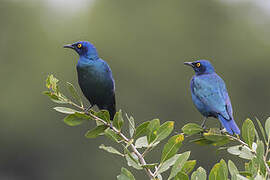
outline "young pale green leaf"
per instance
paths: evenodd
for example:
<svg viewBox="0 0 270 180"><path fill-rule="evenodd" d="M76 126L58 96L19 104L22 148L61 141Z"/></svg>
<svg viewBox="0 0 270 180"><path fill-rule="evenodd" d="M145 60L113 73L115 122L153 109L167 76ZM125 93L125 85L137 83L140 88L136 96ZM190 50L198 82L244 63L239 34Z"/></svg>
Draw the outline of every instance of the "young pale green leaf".
<svg viewBox="0 0 270 180"><path fill-rule="evenodd" d="M175 154L175 155L164 162L160 164L159 168L158 169L157 173L160 174L166 171L173 165L174 165L175 161L177 160L180 155L181 154Z"/></svg>
<svg viewBox="0 0 270 180"><path fill-rule="evenodd" d="M75 112L74 114L70 114L64 118L64 123L65 123L70 126L76 126L81 124L85 121L89 119L90 119L87 115L80 113Z"/></svg>
<svg viewBox="0 0 270 180"><path fill-rule="evenodd" d="M161 141L166 138L170 135L174 128L174 122L172 121L168 121L164 123L163 123L157 131L157 136L155 140L156 141Z"/></svg>
<svg viewBox="0 0 270 180"><path fill-rule="evenodd" d="M68 89L70 92L73 98L78 102L79 102L82 107L83 105L83 103L81 98L78 94L77 90L75 88L71 83L67 82L67 85Z"/></svg>
<svg viewBox="0 0 270 180"><path fill-rule="evenodd" d="M182 154L180 154L180 155L176 161L173 167L172 168L171 172L168 179L169 180L175 177L178 173L179 172L181 171L185 163L188 159L190 155L190 151L189 151L187 152L186 152Z"/></svg>
<svg viewBox="0 0 270 180"><path fill-rule="evenodd" d="M166 144L165 145L162 152L161 163L162 163L168 159L174 156L177 152L181 146L184 139L184 135L183 134L179 134L177 135L176 135L170 138Z"/></svg>
<svg viewBox="0 0 270 180"><path fill-rule="evenodd" d="M148 144L147 137L145 136L138 138L135 143L135 147L138 148L143 148L146 147L144 148L148 147Z"/></svg>
<svg viewBox="0 0 270 180"><path fill-rule="evenodd" d="M233 146L228 148L227 151L231 154L239 156L241 158L250 160L254 158L255 156L247 146L237 145L238 146Z"/></svg>
<svg viewBox="0 0 270 180"><path fill-rule="evenodd" d="M251 149L252 147L252 143L254 142L255 136L255 127L253 123L250 119L246 119L242 127L242 136L244 140L249 146Z"/></svg>
<svg viewBox="0 0 270 180"><path fill-rule="evenodd" d="M157 132L160 127L160 120L158 119L154 119L152 120L151 120L147 128L149 133L147 135L147 139L149 144L153 142L157 137Z"/></svg>
<svg viewBox="0 0 270 180"><path fill-rule="evenodd" d="M124 155L126 156L125 157L127 161L128 166L130 166L138 170L143 169L138 160L138 157L133 153L128 153Z"/></svg>
<svg viewBox="0 0 270 180"><path fill-rule="evenodd" d="M261 176L258 172L256 176L254 179L255 180L265 180L265 179L262 175Z"/></svg>
<svg viewBox="0 0 270 180"><path fill-rule="evenodd" d="M204 131L202 127L200 125L193 123L189 123L185 125L182 129L182 130L184 134L189 135L197 134Z"/></svg>
<svg viewBox="0 0 270 180"><path fill-rule="evenodd" d="M135 179L131 172L126 169L127 168L122 167L121 170L121 174L117 176L117 180L135 180Z"/></svg>
<svg viewBox="0 0 270 180"><path fill-rule="evenodd" d="M189 180L189 179L188 175L183 172L180 171L175 177L174 180Z"/></svg>
<svg viewBox="0 0 270 180"><path fill-rule="evenodd" d="M73 109L65 107L54 107L55 110L62 113L67 114L74 114L75 112L79 113L83 113L78 111L77 111Z"/></svg>
<svg viewBox="0 0 270 180"><path fill-rule="evenodd" d="M192 173L191 178L191 180L206 180L207 176L206 171L203 169L205 168L199 167L196 171Z"/></svg>
<svg viewBox="0 0 270 180"><path fill-rule="evenodd" d="M233 180L237 180L237 174L239 174L239 172L237 168L234 163L230 160L228 162L228 168L231 175L231 179Z"/></svg>
<svg viewBox="0 0 270 180"><path fill-rule="evenodd" d="M118 143L119 142L121 141L121 137L112 130L109 128L108 128L104 131L105 135L106 136L110 139Z"/></svg>
<svg viewBox="0 0 270 180"><path fill-rule="evenodd" d="M147 135L148 131L148 129L147 128L150 123L151 122L147 121L139 125L136 129L135 134L135 138L141 137L142 136Z"/></svg>
<svg viewBox="0 0 270 180"><path fill-rule="evenodd" d="M58 87L57 83L60 81L53 76L54 75L49 75L47 78L46 83L46 87L51 90L57 93L58 93Z"/></svg>
<svg viewBox="0 0 270 180"><path fill-rule="evenodd" d="M257 117L256 119L257 123L260 129L262 135L265 143L267 143L265 132L263 127L261 123Z"/></svg>
<svg viewBox="0 0 270 180"><path fill-rule="evenodd" d="M129 129L130 137L132 138L134 134L135 130L135 125L134 118L132 116L128 117L127 113L126 115L127 119L129 122Z"/></svg>
<svg viewBox="0 0 270 180"><path fill-rule="evenodd" d="M98 126L93 129L87 131L85 135L86 138L95 138L100 135L104 133L104 132L108 127L104 125L99 125L101 126Z"/></svg>
<svg viewBox="0 0 270 180"><path fill-rule="evenodd" d="M269 140L270 138L270 117L266 120L265 125L265 131L268 137Z"/></svg>
<svg viewBox="0 0 270 180"><path fill-rule="evenodd" d="M118 113L117 111L113 119L113 126L117 128L119 130L121 130L122 127L124 122L122 115L122 111L120 110Z"/></svg>
<svg viewBox="0 0 270 180"><path fill-rule="evenodd" d="M182 169L182 173L183 172L188 175L191 173L194 168L196 164L196 160L188 160L190 161L186 161Z"/></svg>
<svg viewBox="0 0 270 180"><path fill-rule="evenodd" d="M249 180L249 179L239 174L237 174L237 180Z"/></svg>
<svg viewBox="0 0 270 180"><path fill-rule="evenodd" d="M99 148L104 150L110 153L119 155L123 157L125 156L125 155L121 153L117 150L114 148L110 146L106 146L103 144L102 143L99 147Z"/></svg>

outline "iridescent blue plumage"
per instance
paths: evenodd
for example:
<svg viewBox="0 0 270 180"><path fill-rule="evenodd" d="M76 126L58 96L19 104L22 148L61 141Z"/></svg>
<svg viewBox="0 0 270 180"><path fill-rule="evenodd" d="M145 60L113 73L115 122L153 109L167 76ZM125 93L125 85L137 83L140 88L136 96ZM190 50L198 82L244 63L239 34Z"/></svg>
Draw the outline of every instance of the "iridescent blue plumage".
<svg viewBox="0 0 270 180"><path fill-rule="evenodd" d="M226 130L230 134L236 133L234 134L240 134L240 131L234 120L233 115L232 108L229 96L224 82L221 77L216 74L214 68L209 61L205 60L200 60L193 62L186 62L185 64L193 67L196 74L192 77L190 86L191 90L192 100L196 107L203 116L208 117L214 117L219 119L222 125ZM204 127L205 120L203 124Z"/></svg>
<svg viewBox="0 0 270 180"><path fill-rule="evenodd" d="M82 41L71 44L63 47L74 49L78 53L80 57L76 67L77 68L78 80L81 89L86 98L88 99L91 105L90 107L97 105L99 109L104 109L109 111L112 120L116 112L115 101L115 88L114 81L111 70L107 63L99 57L95 47L90 43L86 41Z"/></svg>

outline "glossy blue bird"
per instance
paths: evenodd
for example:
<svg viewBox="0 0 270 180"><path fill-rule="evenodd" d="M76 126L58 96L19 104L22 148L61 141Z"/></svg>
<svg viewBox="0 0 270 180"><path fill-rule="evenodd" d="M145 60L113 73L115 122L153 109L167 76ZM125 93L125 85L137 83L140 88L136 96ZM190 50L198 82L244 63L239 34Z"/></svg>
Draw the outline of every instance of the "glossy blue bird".
<svg viewBox="0 0 270 180"><path fill-rule="evenodd" d="M108 64L103 60L99 57L96 48L90 42L84 41L79 41L81 42L76 42L72 44L66 45L65 44L64 48L70 48L76 51L79 56L79 60L76 67L77 68L78 82L81 89L84 95L89 101L91 105L86 109L88 110L95 105L100 109L108 110L110 114L110 117L112 120L116 112L115 99L115 86L114 81L111 70Z"/></svg>
<svg viewBox="0 0 270 180"><path fill-rule="evenodd" d="M218 119L229 134L240 134L240 130L234 120L231 102L224 82L221 77L217 75L213 67L209 61L205 60L200 60L193 62L185 62L184 64L192 67L196 74L192 77L190 86L191 90L192 100L198 110L205 118L202 124L202 127L205 127L205 122L208 117L213 117Z"/></svg>

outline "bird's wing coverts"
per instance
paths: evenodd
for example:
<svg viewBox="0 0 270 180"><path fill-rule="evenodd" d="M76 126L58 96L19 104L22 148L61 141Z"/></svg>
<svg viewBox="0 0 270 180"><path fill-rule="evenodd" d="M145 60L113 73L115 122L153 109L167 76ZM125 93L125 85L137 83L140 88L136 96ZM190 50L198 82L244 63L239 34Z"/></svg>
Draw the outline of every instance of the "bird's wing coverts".
<svg viewBox="0 0 270 180"><path fill-rule="evenodd" d="M201 76L195 77L194 82L193 91L194 95L198 97L201 101L204 104L212 111L222 115L225 119L229 120L232 119L232 112L230 100L228 95L224 81L217 75L215 74L210 74L212 75Z"/></svg>

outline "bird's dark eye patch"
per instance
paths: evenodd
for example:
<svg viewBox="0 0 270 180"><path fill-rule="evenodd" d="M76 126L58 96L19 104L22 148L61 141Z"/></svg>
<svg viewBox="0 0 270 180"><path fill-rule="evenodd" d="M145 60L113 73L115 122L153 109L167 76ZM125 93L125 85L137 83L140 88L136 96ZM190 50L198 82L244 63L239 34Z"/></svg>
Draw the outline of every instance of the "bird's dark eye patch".
<svg viewBox="0 0 270 180"><path fill-rule="evenodd" d="M82 44L80 42L77 46L78 49L79 47L79 50L82 46Z"/></svg>
<svg viewBox="0 0 270 180"><path fill-rule="evenodd" d="M201 65L201 62L200 64L199 62L195 64L198 69Z"/></svg>

